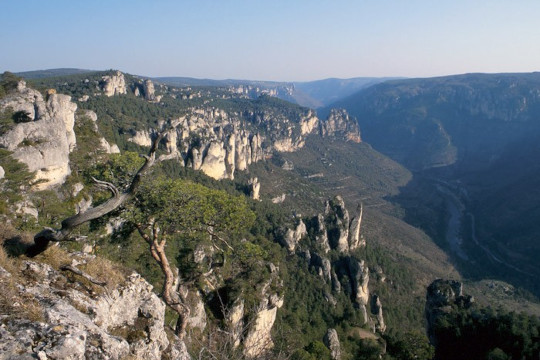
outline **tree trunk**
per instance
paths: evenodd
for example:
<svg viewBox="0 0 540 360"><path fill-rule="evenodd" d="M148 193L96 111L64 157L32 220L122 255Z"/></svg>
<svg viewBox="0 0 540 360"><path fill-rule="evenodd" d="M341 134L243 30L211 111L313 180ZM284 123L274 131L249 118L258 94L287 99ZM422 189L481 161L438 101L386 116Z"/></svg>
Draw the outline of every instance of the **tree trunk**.
<svg viewBox="0 0 540 360"><path fill-rule="evenodd" d="M59 229L46 228L34 236L34 244L27 249L26 254L31 257L35 256L46 250L51 242L65 241L73 230L78 226L89 221L99 218L115 210L132 197L140 184L142 177L155 163L155 155L159 143L163 137L164 132L160 132L157 137L153 140L149 153L145 158L144 163L134 176L127 190L121 193L118 190L114 185L106 182L95 180L100 185L107 188L114 194L111 198L103 204L89 209L83 213L79 213L63 220Z"/></svg>

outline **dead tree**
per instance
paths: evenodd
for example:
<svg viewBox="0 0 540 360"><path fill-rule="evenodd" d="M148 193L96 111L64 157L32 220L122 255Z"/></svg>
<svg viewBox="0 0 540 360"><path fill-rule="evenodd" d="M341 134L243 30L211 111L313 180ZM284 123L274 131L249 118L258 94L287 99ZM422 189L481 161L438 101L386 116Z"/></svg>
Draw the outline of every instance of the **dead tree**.
<svg viewBox="0 0 540 360"><path fill-rule="evenodd" d="M62 221L60 229L45 228L34 236L34 244L28 248L26 254L31 257L38 255L47 249L51 242L59 242L68 240L71 232L77 227L85 223L99 218L117 209L122 205L133 197L142 180L142 176L154 165L158 145L166 131L161 131L154 139L150 148L148 155L144 156L146 162L138 169L126 191L120 192L117 187L110 183L94 179L97 185L112 192L112 197L104 203L72 216Z"/></svg>

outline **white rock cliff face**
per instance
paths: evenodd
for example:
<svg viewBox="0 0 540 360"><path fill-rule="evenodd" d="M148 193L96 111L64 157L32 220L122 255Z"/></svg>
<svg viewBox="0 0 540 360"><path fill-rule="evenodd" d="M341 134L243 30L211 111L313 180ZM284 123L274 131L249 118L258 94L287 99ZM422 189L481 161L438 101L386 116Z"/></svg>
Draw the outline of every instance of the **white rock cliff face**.
<svg viewBox="0 0 540 360"><path fill-rule="evenodd" d="M321 134L324 136L332 136L341 135L348 141L359 143L361 142L361 138L358 123L355 118L353 118L348 114L346 110L342 109L331 109L330 113L325 122L321 122Z"/></svg>
<svg viewBox="0 0 540 360"><path fill-rule="evenodd" d="M244 353L247 358L256 358L274 347L273 341L271 337L271 331L276 318L277 310L283 306L283 298L273 294L263 299L255 316L254 322L249 329L243 343L244 347Z"/></svg>
<svg viewBox="0 0 540 360"><path fill-rule="evenodd" d="M285 246L290 253L294 253L296 247L300 241L307 233L306 224L300 219L297 225L294 229L287 229L287 230L283 238L282 244Z"/></svg>
<svg viewBox="0 0 540 360"><path fill-rule="evenodd" d="M22 120L0 137L0 146L12 152L14 158L26 164L30 171L36 171L35 180L44 180L35 188L44 189L63 183L66 176L70 174L69 161L69 154L76 144L75 134L73 130L77 105L71 101L69 96L51 93L45 101L38 91L27 88L25 82L21 81L16 92L10 94L0 101L0 110L5 111L10 107L15 113L24 114L20 116Z"/></svg>
<svg viewBox="0 0 540 360"><path fill-rule="evenodd" d="M105 96L109 97L122 94L126 94L127 92L126 84L124 75L121 71L116 71L116 73L112 75L104 76L102 77L102 81L101 86Z"/></svg>

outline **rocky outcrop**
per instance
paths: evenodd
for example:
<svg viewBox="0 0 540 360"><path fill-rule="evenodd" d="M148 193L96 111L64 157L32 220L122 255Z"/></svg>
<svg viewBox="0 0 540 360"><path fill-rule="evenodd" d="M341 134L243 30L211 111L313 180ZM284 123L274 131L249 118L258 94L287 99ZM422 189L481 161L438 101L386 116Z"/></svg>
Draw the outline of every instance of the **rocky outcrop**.
<svg viewBox="0 0 540 360"><path fill-rule="evenodd" d="M302 220L298 220L298 223L294 229L287 229L287 230L281 241L282 245L285 246L290 253L294 253L297 246L300 241L307 233L307 229L305 224Z"/></svg>
<svg viewBox="0 0 540 360"><path fill-rule="evenodd" d="M322 214L318 214L316 222L317 225L315 235L316 233L315 238L317 246L326 254L330 251L330 246L329 244L327 231L325 223L325 219L323 215Z"/></svg>
<svg viewBox="0 0 540 360"><path fill-rule="evenodd" d="M345 109L331 109L330 113L325 121L321 121L321 129L320 131L322 136L339 136L344 138L348 141L359 143L361 142L360 132L357 120L349 115Z"/></svg>
<svg viewBox="0 0 540 360"><path fill-rule="evenodd" d="M330 261L326 258L321 256L313 251L310 258L310 264L316 268L319 275L327 284L332 284L332 269Z"/></svg>
<svg viewBox="0 0 540 360"><path fill-rule="evenodd" d="M361 227L363 212L363 207L361 203L357 209L357 215L351 220L349 230L349 248L351 251L356 249L360 247L363 247L367 244L360 231Z"/></svg>
<svg viewBox="0 0 540 360"><path fill-rule="evenodd" d="M349 249L348 239L349 237L349 214L346 208L342 197L338 195L332 200L326 202L325 216L327 219L331 219L331 223L326 225L329 230L328 238L331 248L336 249L341 253L348 253Z"/></svg>
<svg viewBox="0 0 540 360"><path fill-rule="evenodd" d="M339 338L336 330L334 329L328 329L323 339L324 343L328 348L330 350L332 359L335 360L340 360L341 358L341 348Z"/></svg>
<svg viewBox="0 0 540 360"><path fill-rule="evenodd" d="M5 172L2 166L0 166L0 180L4 178L5 176Z"/></svg>
<svg viewBox="0 0 540 360"><path fill-rule="evenodd" d="M103 76L100 84L105 96L109 97L122 94L126 94L127 92L126 84L124 75L121 71L117 71L111 75Z"/></svg>
<svg viewBox="0 0 540 360"><path fill-rule="evenodd" d="M140 146L150 147L152 143L151 133L145 130L141 130L139 131L135 131L135 132L132 137L129 138L128 141L132 142Z"/></svg>
<svg viewBox="0 0 540 360"><path fill-rule="evenodd" d="M154 84L153 83L150 79L146 79L143 83L143 90L144 98L149 101L154 101L156 100Z"/></svg>
<svg viewBox="0 0 540 360"><path fill-rule="evenodd" d="M338 195L333 199L326 202L324 215L320 214L315 218L311 222L316 243L319 249L326 253L331 249L335 249L345 255L354 250L365 245L365 240L361 233L361 228L363 212L363 208L361 204L358 206L357 213L351 220L342 197Z"/></svg>
<svg viewBox="0 0 540 360"><path fill-rule="evenodd" d="M273 294L264 298L260 304L254 316L254 320L248 331L243 343L244 349L244 353L247 358L257 358L275 346L271 337L271 331L276 318L278 308L283 307L283 297Z"/></svg>
<svg viewBox="0 0 540 360"><path fill-rule="evenodd" d="M35 188L44 189L63 183L66 176L70 174L69 159L69 153L76 145L75 134L73 130L77 105L71 101L69 96L58 94L50 94L46 99L37 91L26 87L25 81L20 81L16 91L9 94L0 101L0 111L12 110L16 121L12 128L0 136L0 147L13 152L12 156L27 165L29 170L36 172L35 180L42 180Z"/></svg>
<svg viewBox="0 0 540 360"><path fill-rule="evenodd" d="M384 333L386 329L386 325L384 321L382 306L379 295L373 295L372 299L372 303L371 306L372 312L376 317L376 322L375 327L379 332Z"/></svg>
<svg viewBox="0 0 540 360"><path fill-rule="evenodd" d="M202 157L200 169L206 174L211 177L215 179L223 179L227 177L225 158L226 158L226 151L219 142L212 142L207 148Z"/></svg>
<svg viewBox="0 0 540 360"><path fill-rule="evenodd" d="M352 289L355 301L357 304L364 307L368 305L369 297L369 291L368 287L369 279L369 270L363 259L359 261L351 257L347 258L349 271L350 276L352 285Z"/></svg>
<svg viewBox="0 0 540 360"><path fill-rule="evenodd" d="M452 307L462 307L467 308L471 306L474 301L473 297L463 295L463 286L461 282L453 280L449 280L437 279L430 284L427 290L425 310L425 315L427 322L427 333L431 343L435 346L437 346L433 328L439 317L444 316L453 311Z"/></svg>
<svg viewBox="0 0 540 360"><path fill-rule="evenodd" d="M128 357L160 360L166 354L169 342L164 329L165 304L152 292L152 286L136 274L129 276L123 284L102 295L95 297L76 287L65 287L69 283L64 275L56 271L46 264L24 261L20 271L33 280L27 283L20 283L17 288L21 299L33 298L44 314L42 321L24 320L17 317L5 319L0 330L2 342L2 359L15 358L66 359L122 359ZM3 269L0 273L0 282L4 282L11 275Z"/></svg>
<svg viewBox="0 0 540 360"><path fill-rule="evenodd" d="M244 329L244 325L243 320L245 314L244 311L244 300L238 297L235 302L226 315L227 322L229 330L232 336L232 341L235 348L239 346L241 342Z"/></svg>
<svg viewBox="0 0 540 360"><path fill-rule="evenodd" d="M253 177L255 178L251 178L248 183L250 193L250 197L255 200L260 200L260 183L257 177Z"/></svg>

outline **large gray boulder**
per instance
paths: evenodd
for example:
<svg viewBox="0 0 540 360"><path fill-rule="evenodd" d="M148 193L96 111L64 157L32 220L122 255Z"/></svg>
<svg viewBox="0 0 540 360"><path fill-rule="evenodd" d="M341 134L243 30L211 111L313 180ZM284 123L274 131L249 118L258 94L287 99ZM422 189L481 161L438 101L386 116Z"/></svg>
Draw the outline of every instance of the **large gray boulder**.
<svg viewBox="0 0 540 360"><path fill-rule="evenodd" d="M21 80L16 91L11 93L0 101L0 111L7 111L11 109L16 115L17 121L10 130L0 136L0 147L13 152L12 156L27 165L30 171L36 171L35 180L42 180L35 188L40 189L46 189L62 183L70 173L69 160L69 154L76 145L75 134L73 130L77 105L71 101L71 97L65 95L50 93L45 100L39 91L27 88L25 82Z"/></svg>

